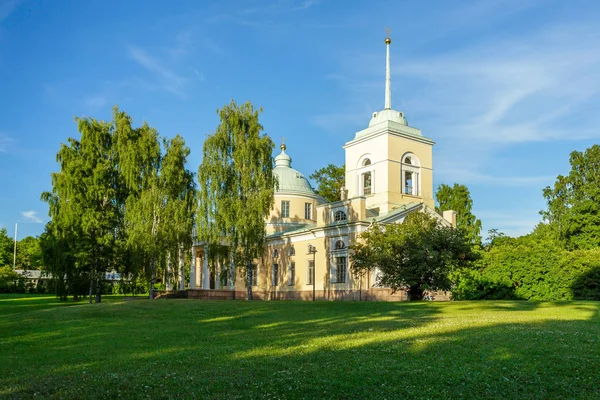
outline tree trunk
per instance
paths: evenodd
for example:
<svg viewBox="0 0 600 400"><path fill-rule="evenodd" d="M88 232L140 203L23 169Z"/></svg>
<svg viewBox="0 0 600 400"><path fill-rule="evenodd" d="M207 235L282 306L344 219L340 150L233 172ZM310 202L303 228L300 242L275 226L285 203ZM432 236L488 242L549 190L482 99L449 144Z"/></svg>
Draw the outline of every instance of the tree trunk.
<svg viewBox="0 0 600 400"><path fill-rule="evenodd" d="M253 300L252 291L252 262L250 259L247 264L247 299L249 300Z"/></svg>
<svg viewBox="0 0 600 400"><path fill-rule="evenodd" d="M178 248L178 265L179 269L178 274L179 290L185 290L185 283L184 262L184 254L183 247L181 244Z"/></svg>
<svg viewBox="0 0 600 400"><path fill-rule="evenodd" d="M153 295L155 279L156 271L156 267L157 261L155 256L153 259L152 266L151 277L149 291L149 299L153 300Z"/></svg>
<svg viewBox="0 0 600 400"><path fill-rule="evenodd" d="M234 254L233 250L230 250L230 258L229 262L230 264L229 269L230 267L229 276L229 284L231 291L232 289L232 295L234 301L236 298L235 287L236 281L235 272L234 267L235 269L234 260Z"/></svg>
<svg viewBox="0 0 600 400"><path fill-rule="evenodd" d="M171 291L173 290L172 279L172 274L173 276L172 270L172 266L171 253L170 250L167 254L167 260L166 279L166 283L165 287L167 291Z"/></svg>
<svg viewBox="0 0 600 400"><path fill-rule="evenodd" d="M422 288L418 285L414 285L416 286L411 286L409 289L409 295L410 301L415 301L422 300L423 298L423 292Z"/></svg>
<svg viewBox="0 0 600 400"><path fill-rule="evenodd" d="M92 268L90 281L89 294L89 304L93 303L92 302L93 291L94 279L94 269Z"/></svg>
<svg viewBox="0 0 600 400"><path fill-rule="evenodd" d="M100 278L101 280L100 274L96 274L96 303L101 303L101 284Z"/></svg>

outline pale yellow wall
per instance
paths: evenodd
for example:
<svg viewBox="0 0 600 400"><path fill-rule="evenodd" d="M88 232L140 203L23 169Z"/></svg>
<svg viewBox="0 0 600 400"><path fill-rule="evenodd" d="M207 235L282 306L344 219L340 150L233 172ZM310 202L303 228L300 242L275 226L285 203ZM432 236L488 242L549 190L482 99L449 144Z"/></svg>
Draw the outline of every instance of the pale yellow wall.
<svg viewBox="0 0 600 400"><path fill-rule="evenodd" d="M380 213L385 213L403 204L422 201L430 207L434 208L432 169L432 144L424 143L406 136L400 136L389 133L384 133L379 135L362 140L358 140L345 148L346 154L346 186L350 198L361 195L359 179L361 173L366 170L360 166L362 159L368 154L373 166L372 178L373 186L372 195L366 195L366 208L379 208ZM402 156L408 152L412 153L419 158L421 167L420 172L420 196L402 194L401 163Z"/></svg>
<svg viewBox="0 0 600 400"><path fill-rule="evenodd" d="M275 194L274 199L274 206L267 220L266 232L269 234L276 232L281 231L285 225L277 225L279 224L302 223L315 223L316 221L318 201L312 198L297 195L283 194ZM288 218L281 218L281 202L286 200L290 202L290 213ZM309 202L312 206L312 219L309 220L305 219L305 204Z"/></svg>
<svg viewBox="0 0 600 400"><path fill-rule="evenodd" d="M325 204L318 206L317 221L317 227L323 227L335 223L333 219L333 210L343 209L347 215L347 222L354 222L364 220L366 219L366 201L364 197L356 197L348 200Z"/></svg>
<svg viewBox="0 0 600 400"><path fill-rule="evenodd" d="M387 147L388 143L386 135L381 135L357 143L345 149L345 159L346 169L345 180L348 191L348 197L351 198L361 195L358 190L358 183L357 170L361 168L358 164L360 159L364 156L369 155L373 167L377 169L373 182L375 192L380 191L386 191L387 181L387 169L382 165L388 157Z"/></svg>
<svg viewBox="0 0 600 400"><path fill-rule="evenodd" d="M393 135L388 135L388 156L390 161L389 168L389 179L388 183L389 191L389 202L396 204L403 204L422 201L429 207L434 208L433 191L433 176L432 153L432 145ZM402 177L401 174L401 157L408 152L412 153L419 159L420 165L420 196L415 196L403 194L401 188Z"/></svg>
<svg viewBox="0 0 600 400"><path fill-rule="evenodd" d="M259 273L257 285L252 288L263 292L310 291L314 288L308 284L308 261L313 259L313 254L307 254L308 245L310 244L316 247L315 264L316 291L339 290L357 290L360 282L353 278L349 256L347 267L347 279L345 283L331 283L330 271L332 255L337 254L348 256L348 250L337 253L332 252L334 240L343 239L349 247L356 241L356 234L352 233L330 231L327 236L303 240L295 238L287 238L285 242L266 246L265 255L257 260ZM238 269L236 283L236 291L246 291L245 278ZM272 267L274 260L279 266L279 279L277 285L272 285ZM295 278L293 285L288 284L289 265L293 261L296 267ZM292 244L295 249L295 256L287 255ZM274 248L280 253L275 261L272 257Z"/></svg>

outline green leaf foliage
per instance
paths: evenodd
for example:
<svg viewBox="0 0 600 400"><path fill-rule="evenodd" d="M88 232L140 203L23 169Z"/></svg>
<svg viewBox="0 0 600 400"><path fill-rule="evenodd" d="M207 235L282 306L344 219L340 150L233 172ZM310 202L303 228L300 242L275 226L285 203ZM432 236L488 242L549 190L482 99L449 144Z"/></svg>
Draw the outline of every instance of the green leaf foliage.
<svg viewBox="0 0 600 400"><path fill-rule="evenodd" d="M0 266L0 293L13 291L17 281L19 279L19 275L13 270L12 266L7 265L5 266Z"/></svg>
<svg viewBox="0 0 600 400"><path fill-rule="evenodd" d="M35 269L39 269L43 266L42 259L42 253L40 245L40 240L36 237L29 236L18 241L17 246L16 259L17 257L16 263L19 268L26 270Z"/></svg>
<svg viewBox="0 0 600 400"><path fill-rule="evenodd" d="M199 238L210 245L219 245L225 242L239 254L231 259L242 261L241 267L246 268L247 279L250 280L250 265L253 259L262 255L265 236L265 219L273 206L275 179L272 173L273 165L272 153L274 144L270 137L261 133L263 129L259 122L259 112L248 102L239 106L233 100L217 112L220 118L220 123L215 132L206 138L203 148L203 160L198 170L199 188L199 205L197 225ZM252 298L251 285L248 285L248 299Z"/></svg>
<svg viewBox="0 0 600 400"><path fill-rule="evenodd" d="M158 261L166 259L166 253L190 247L195 197L194 174L184 167L189 151L180 135L162 142L166 153L162 155L161 140L156 130L144 123L141 127L133 128L131 116L114 107L112 121L108 122L87 118L76 118L80 139L70 138L61 148L57 156L61 171L52 174L52 191L43 193L41 198L48 203L51 220L40 240L43 260L57 280L57 292L62 298L68 294L82 295L82 282L89 281L90 302L94 287L99 302L105 273L111 270L118 271L134 280L141 274L149 280L156 278Z"/></svg>
<svg viewBox="0 0 600 400"><path fill-rule="evenodd" d="M443 211L452 210L457 212L457 228L464 230L468 239L474 244L481 244L481 237L480 235L482 223L472 212L473 203L468 188L464 185L454 183L453 187L442 183L437 189L436 194L437 205L435 210L441 214Z"/></svg>
<svg viewBox="0 0 600 400"><path fill-rule="evenodd" d="M322 196L329 202L339 201L341 198L341 191L345 183L345 165L337 166L333 164L330 164L325 167L319 169L312 173L309 177L317 183L316 193Z"/></svg>
<svg viewBox="0 0 600 400"><path fill-rule="evenodd" d="M555 226L541 223L531 234L517 238L499 237L484 251L477 270L459 276L457 286L453 291L453 298L462 300L487 299L565 300L578 299L600 299L600 276L598 272L600 265L600 249L567 251L555 237L553 232Z"/></svg>
<svg viewBox="0 0 600 400"><path fill-rule="evenodd" d="M423 212L416 212L408 215L402 224L381 225L375 224L367 231L361 234L362 241L353 246L352 267L355 273L375 269L379 272L377 283L390 288L394 291L408 288L412 300L420 300L424 290L450 290L452 286L452 274L458 270L471 267L473 261L477 259L477 254L473 252L472 247L462 230L440 225L437 219Z"/></svg>
<svg viewBox="0 0 600 400"><path fill-rule="evenodd" d="M600 145L596 144L582 152L574 151L570 154L570 160L571 170L567 176L559 175L553 187L546 187L543 192L547 202L547 210L540 212L548 221L556 225L558 237L567 249L592 249L600 246Z"/></svg>
<svg viewBox="0 0 600 400"><path fill-rule="evenodd" d="M14 244L13 239L8 236L6 228L0 228L0 267L8 265L12 267L13 261L13 246Z"/></svg>

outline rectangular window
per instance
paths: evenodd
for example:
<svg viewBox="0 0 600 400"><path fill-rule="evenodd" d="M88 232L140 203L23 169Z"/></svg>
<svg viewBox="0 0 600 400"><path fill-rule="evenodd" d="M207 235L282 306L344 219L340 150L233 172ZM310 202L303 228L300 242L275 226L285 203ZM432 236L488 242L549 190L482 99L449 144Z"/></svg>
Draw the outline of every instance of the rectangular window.
<svg viewBox="0 0 600 400"><path fill-rule="evenodd" d="M372 193L372 189L371 172L368 172L363 174L363 195L369 195Z"/></svg>
<svg viewBox="0 0 600 400"><path fill-rule="evenodd" d="M278 264L273 264L272 275L272 284L273 286L277 286L278 284L278 273L279 271Z"/></svg>
<svg viewBox="0 0 600 400"><path fill-rule="evenodd" d="M308 262L307 273L307 284L309 285L313 285L314 283L315 268L314 267L314 260L313 262L312 260Z"/></svg>
<svg viewBox="0 0 600 400"><path fill-rule="evenodd" d="M290 206L290 202L288 201L282 201L281 204L281 217L284 218L289 218L289 214L290 210L289 211Z"/></svg>
<svg viewBox="0 0 600 400"><path fill-rule="evenodd" d="M332 283L342 283L346 282L347 260L346 255L341 257L333 257L333 267L331 271L331 279Z"/></svg>
<svg viewBox="0 0 600 400"><path fill-rule="evenodd" d="M293 285L295 284L295 262L291 262L290 265L288 275L288 285L292 286Z"/></svg>
<svg viewBox="0 0 600 400"><path fill-rule="evenodd" d="M258 278L258 268L257 264L252 264L251 267L251 285L253 286L257 286Z"/></svg>
<svg viewBox="0 0 600 400"><path fill-rule="evenodd" d="M312 204L310 203L305 203L305 219L310 220L312 219Z"/></svg>

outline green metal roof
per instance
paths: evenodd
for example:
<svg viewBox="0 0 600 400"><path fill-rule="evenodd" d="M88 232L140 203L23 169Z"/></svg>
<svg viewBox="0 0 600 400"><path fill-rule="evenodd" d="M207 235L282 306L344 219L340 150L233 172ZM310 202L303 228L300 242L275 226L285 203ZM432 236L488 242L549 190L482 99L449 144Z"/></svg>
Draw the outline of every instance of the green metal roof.
<svg viewBox="0 0 600 400"><path fill-rule="evenodd" d="M286 147L283 144L281 147L282 151L275 159L276 167L273 169L273 173L276 177L278 181L278 185L275 192L277 194L289 194L308 195L318 200L322 203L327 202L321 196L317 195L307 179L305 178L303 174L291 167L291 158L285 151Z"/></svg>

